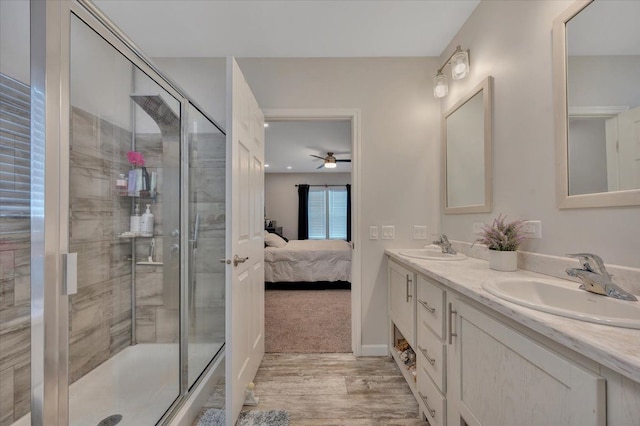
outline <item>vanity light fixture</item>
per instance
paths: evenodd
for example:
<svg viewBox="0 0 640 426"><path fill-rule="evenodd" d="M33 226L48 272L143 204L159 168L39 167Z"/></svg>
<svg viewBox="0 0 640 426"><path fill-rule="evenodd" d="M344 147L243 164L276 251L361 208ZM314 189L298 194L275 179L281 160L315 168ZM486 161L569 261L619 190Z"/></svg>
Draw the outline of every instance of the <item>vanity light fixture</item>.
<svg viewBox="0 0 640 426"><path fill-rule="evenodd" d="M433 93L435 98L442 98L448 94L448 84L447 79L443 72L444 67L448 64L451 64L452 79L456 80L461 79L467 76L469 72L469 50L463 51L459 44L454 52L438 70L436 75L433 80L434 87L433 88Z"/></svg>

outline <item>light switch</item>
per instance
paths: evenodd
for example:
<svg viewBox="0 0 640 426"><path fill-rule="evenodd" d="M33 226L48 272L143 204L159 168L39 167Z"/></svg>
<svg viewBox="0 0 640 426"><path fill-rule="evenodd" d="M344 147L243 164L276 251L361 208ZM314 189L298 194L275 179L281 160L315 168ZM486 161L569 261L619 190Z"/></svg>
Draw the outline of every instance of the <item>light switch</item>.
<svg viewBox="0 0 640 426"><path fill-rule="evenodd" d="M529 220L524 222L523 230L527 235L528 238L534 239L538 239L542 238L542 232L541 230L542 226L540 220Z"/></svg>
<svg viewBox="0 0 640 426"><path fill-rule="evenodd" d="M422 240L427 239L427 228L426 226L414 225L413 230L413 239L420 239Z"/></svg>
<svg viewBox="0 0 640 426"><path fill-rule="evenodd" d="M382 226L382 239L385 240L391 240L395 239L395 226Z"/></svg>
<svg viewBox="0 0 640 426"><path fill-rule="evenodd" d="M479 235L482 231L482 230L485 225L483 222L473 222L473 225L472 230L473 234Z"/></svg>
<svg viewBox="0 0 640 426"><path fill-rule="evenodd" d="M369 229L370 233L369 238L371 240L378 240L379 236L379 230L378 226L370 226Z"/></svg>

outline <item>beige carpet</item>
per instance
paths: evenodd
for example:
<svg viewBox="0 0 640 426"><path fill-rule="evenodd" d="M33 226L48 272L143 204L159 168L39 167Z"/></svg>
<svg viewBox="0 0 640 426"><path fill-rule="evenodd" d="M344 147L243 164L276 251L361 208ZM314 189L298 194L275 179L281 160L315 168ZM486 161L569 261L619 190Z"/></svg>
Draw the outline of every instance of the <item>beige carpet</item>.
<svg viewBox="0 0 640 426"><path fill-rule="evenodd" d="M266 290L265 295L265 349L267 353L318 353L351 352L351 290Z"/></svg>

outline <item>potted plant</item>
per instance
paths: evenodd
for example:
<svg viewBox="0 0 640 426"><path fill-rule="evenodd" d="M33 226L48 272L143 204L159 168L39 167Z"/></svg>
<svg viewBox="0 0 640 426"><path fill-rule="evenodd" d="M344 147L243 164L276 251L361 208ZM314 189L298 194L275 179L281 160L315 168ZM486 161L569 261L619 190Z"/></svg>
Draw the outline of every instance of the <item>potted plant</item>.
<svg viewBox="0 0 640 426"><path fill-rule="evenodd" d="M520 245L527 237L524 227L525 222L521 220L505 223L506 216L500 214L491 225L485 225L482 229L480 235L482 237L475 241L487 246L489 250L489 265L491 269L502 271L517 271L517 251Z"/></svg>

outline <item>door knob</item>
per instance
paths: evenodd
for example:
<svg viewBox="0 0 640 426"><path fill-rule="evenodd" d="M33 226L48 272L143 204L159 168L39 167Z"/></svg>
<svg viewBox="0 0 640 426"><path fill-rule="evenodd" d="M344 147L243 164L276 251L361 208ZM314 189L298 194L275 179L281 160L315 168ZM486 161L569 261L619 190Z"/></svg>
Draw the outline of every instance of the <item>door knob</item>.
<svg viewBox="0 0 640 426"><path fill-rule="evenodd" d="M234 266L238 266L238 264L246 262L249 258L250 257L246 257L242 258L237 255L234 255L233 262Z"/></svg>

